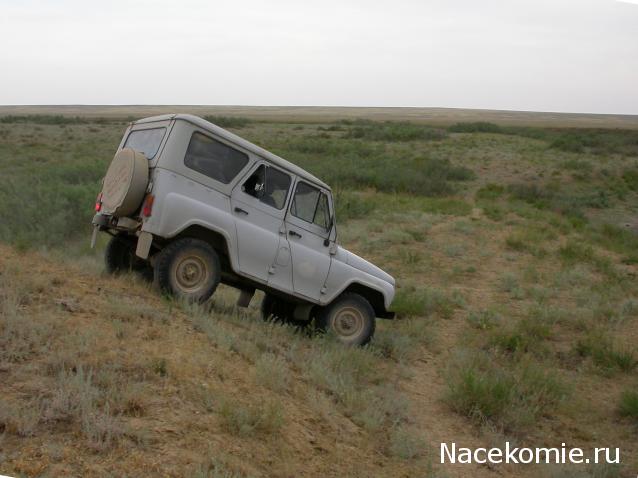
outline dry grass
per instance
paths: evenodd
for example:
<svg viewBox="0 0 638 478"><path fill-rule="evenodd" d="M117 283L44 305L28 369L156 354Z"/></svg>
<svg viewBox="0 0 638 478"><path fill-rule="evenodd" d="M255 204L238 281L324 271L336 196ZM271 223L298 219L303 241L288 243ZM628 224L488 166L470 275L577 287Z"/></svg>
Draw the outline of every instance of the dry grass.
<svg viewBox="0 0 638 478"><path fill-rule="evenodd" d="M0 161L17 180L43 167L78 183L66 191L82 213L64 248L17 253L42 237L58 238L57 219L49 214L40 224L55 223L53 229L29 229L36 211L24 210L25 221L10 222L17 249L0 246L0 380L5 386L0 404L0 432L4 472L21 476L156 474L166 476L411 476L537 476L545 471L534 468L438 467L433 451L442 441L484 446L511 436L522 444L577 443L582 447L600 446L600 439L622 444L625 472L637 466L638 443L635 439L636 329L635 237L630 230L597 223L630 221L636 197L631 180L635 159L620 152L606 154L604 148L626 148L626 144L601 143L578 154L564 149L587 144L587 135L562 133L562 146L553 143L559 133L520 129L513 134L449 131L447 137L398 141L404 134L424 129L388 130L388 126L365 123L300 124L241 122L241 134L307 166L341 171L330 160L380 167L369 183L399 190L383 192L351 180L357 168L348 169L348 178L339 178L339 236L344 245L383 267L398 278L397 321L379 323L374 341L364 349L346 349L328 337L316 337L258 319L258 296L247 311L235 308L236 291L221 286L211 303L200 307L165 300L136 276L104 277L99 253L88 251L82 229L94 194L92 183L100 175L123 126L119 121L67 123L0 125ZM447 174L473 170L477 178L451 182L455 193L436 197L408 195L413 179L380 174L397 158L415 168L423 158L440 158ZM364 125L372 141L349 137L349 131ZM40 201L61 197L53 191L41 191ZM101 152L94 163L84 164L90 150Z"/></svg>

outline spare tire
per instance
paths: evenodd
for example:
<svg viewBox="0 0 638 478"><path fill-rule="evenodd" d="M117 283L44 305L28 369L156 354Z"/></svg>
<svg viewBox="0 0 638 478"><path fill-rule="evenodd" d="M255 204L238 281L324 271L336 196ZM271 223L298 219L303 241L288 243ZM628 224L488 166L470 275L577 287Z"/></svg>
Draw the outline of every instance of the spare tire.
<svg viewBox="0 0 638 478"><path fill-rule="evenodd" d="M148 161L143 153L134 150L130 148L124 148L116 153L108 169L103 182L102 195L102 212L118 217L131 215L140 207L147 187L149 174Z"/></svg>

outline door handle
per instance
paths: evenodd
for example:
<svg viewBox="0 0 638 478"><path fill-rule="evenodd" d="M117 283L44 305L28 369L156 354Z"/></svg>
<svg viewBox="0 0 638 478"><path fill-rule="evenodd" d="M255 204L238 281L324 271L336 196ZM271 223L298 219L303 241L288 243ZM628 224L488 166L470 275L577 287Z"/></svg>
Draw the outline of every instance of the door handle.
<svg viewBox="0 0 638 478"><path fill-rule="evenodd" d="M237 213L239 213L247 215L249 214L248 211L245 210L241 208L237 207L235 207L234 210Z"/></svg>
<svg viewBox="0 0 638 478"><path fill-rule="evenodd" d="M289 235L294 237L301 238L302 236L302 235L296 232L291 230L290 232L289 230Z"/></svg>

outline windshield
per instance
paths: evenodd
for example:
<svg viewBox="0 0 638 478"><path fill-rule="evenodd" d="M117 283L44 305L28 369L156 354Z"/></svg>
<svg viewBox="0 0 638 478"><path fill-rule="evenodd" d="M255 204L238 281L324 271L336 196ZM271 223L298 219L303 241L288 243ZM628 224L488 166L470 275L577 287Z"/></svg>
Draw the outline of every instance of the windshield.
<svg viewBox="0 0 638 478"><path fill-rule="evenodd" d="M157 153L161 142L167 129L163 127L161 128L157 128L132 131L129 135L124 146L143 153L148 160L153 159Z"/></svg>

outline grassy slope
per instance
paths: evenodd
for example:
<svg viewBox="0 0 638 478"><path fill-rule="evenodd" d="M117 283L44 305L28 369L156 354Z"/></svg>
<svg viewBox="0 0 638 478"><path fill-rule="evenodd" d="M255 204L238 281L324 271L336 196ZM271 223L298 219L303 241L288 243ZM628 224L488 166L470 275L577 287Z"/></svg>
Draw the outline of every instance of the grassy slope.
<svg viewBox="0 0 638 478"><path fill-rule="evenodd" d="M134 278L103 278L96 258L85 250L90 201L124 125L111 122L103 124L0 124L2 238L25 250L38 241L48 243L53 252L20 254L2 247L2 333L1 372L11 389L0 402L2 471L28 474L103 471L120 474L146 468L177 475L228 470L247 475L423 475L432 467L449 475L493 475L489 468L438 468L437 445L443 440L471 446L500 444L507 439L530 445L621 446L626 471L635 469L638 450L630 395L636 387L636 238L629 232L600 224L621 225L635 221L636 193L632 175L637 163L631 133L591 146L557 132L519 131L515 134L451 133L441 139L429 132L364 123L308 125L243 122L239 133L331 180L339 195L341 242L395 274L401 288L396 305L404 320L382 324L374 344L365 351L346 350L331 343L258 322L254 309L245 314L232 310L232 291L222 292L210 314L162 301ZM538 469L498 467L504 475L537 474ZM69 217L55 218L61 200ZM40 217L41 227L31 228L31 217ZM59 226L66 219L73 220L71 231Z"/></svg>

